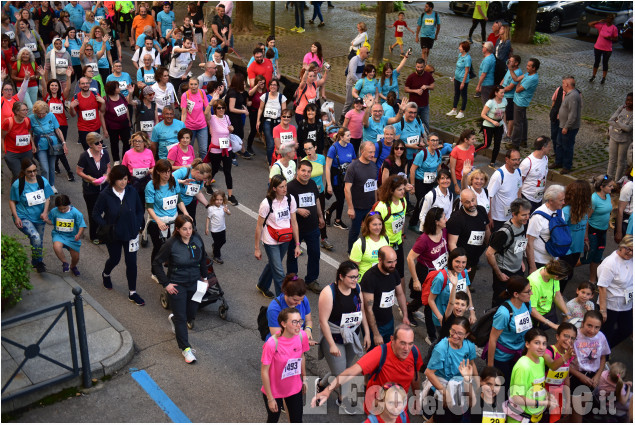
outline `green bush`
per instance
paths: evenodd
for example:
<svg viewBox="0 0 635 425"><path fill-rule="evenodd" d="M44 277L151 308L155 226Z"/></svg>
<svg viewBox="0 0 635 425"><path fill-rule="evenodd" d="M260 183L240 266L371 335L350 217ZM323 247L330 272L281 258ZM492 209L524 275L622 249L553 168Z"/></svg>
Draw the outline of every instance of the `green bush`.
<svg viewBox="0 0 635 425"><path fill-rule="evenodd" d="M406 9L403 1L393 1L393 4L394 12L405 11L406 11Z"/></svg>
<svg viewBox="0 0 635 425"><path fill-rule="evenodd" d="M549 35L542 33L538 32L535 32L532 40L532 44L537 45L545 44L549 44L550 43L550 39Z"/></svg>
<svg viewBox="0 0 635 425"><path fill-rule="evenodd" d="M33 288L29 281L29 273L30 267L27 254L21 243L12 237L1 235L1 256L2 260L1 283L1 298L6 302L9 307L15 305L22 299L21 294L23 289L29 290Z"/></svg>

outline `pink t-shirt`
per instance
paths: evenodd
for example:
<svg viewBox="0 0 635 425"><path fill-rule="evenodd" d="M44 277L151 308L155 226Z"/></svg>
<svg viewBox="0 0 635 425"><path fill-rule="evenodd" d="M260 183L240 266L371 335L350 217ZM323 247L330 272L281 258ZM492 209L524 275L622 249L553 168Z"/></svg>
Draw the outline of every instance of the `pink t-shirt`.
<svg viewBox="0 0 635 425"><path fill-rule="evenodd" d="M229 138L230 133L228 128L231 124L228 116L224 114L223 118L219 118L215 115L212 115L209 124L209 128L211 132L211 137L210 152L214 154L223 153L219 146L219 138ZM228 150L232 151L231 144L230 142Z"/></svg>
<svg viewBox="0 0 635 425"><path fill-rule="evenodd" d="M351 109L346 113L345 118L349 118L348 128L351 134L351 138L357 139L362 138L363 134L363 121L364 111L360 110L358 113L355 109Z"/></svg>
<svg viewBox="0 0 635 425"><path fill-rule="evenodd" d="M606 51L611 51L614 49L612 48L613 42L607 39L606 37L618 37L618 31L615 25L608 26L604 23L599 23L594 26L598 31L598 37L594 47L599 50Z"/></svg>
<svg viewBox="0 0 635 425"><path fill-rule="evenodd" d="M292 338L277 337L278 344L276 349L276 341L272 336L263 346L263 350L261 360L264 365L270 365L269 374L271 391L274 398L285 398L298 393L302 390L302 378L301 371L303 354L309 350L309 345L308 338L305 332L301 330L301 338L299 335ZM261 391L266 394L264 386L262 386Z"/></svg>
<svg viewBox="0 0 635 425"><path fill-rule="evenodd" d="M302 115L308 103L314 103L317 99L317 87L316 83L312 83L307 85L306 90L303 95L301 90L300 92L299 90L298 95L302 94L298 105L295 110L295 113Z"/></svg>
<svg viewBox="0 0 635 425"><path fill-rule="evenodd" d="M291 214L295 213L297 208L295 200L293 196L291 197L290 209L286 197L279 201L275 198L272 203L273 210L267 219L266 225L276 229L286 229L291 228ZM271 245L279 245L280 243L274 240L270 235L266 226L262 228L261 240L264 244ZM268 201L265 197L259 207L259 214L263 219L266 218L270 210Z"/></svg>
<svg viewBox="0 0 635 425"><path fill-rule="evenodd" d="M190 145L187 146L187 153L183 152L183 151L178 144L171 148L167 155L167 159L174 161L174 166L185 166L189 165L194 161L195 155L193 147Z"/></svg>
<svg viewBox="0 0 635 425"><path fill-rule="evenodd" d="M304 57L303 62L305 64L310 64L311 62L315 62L317 63L319 68L322 68L323 62L317 55L318 54L313 54L312 52L308 52Z"/></svg>
<svg viewBox="0 0 635 425"><path fill-rule="evenodd" d="M127 150L124 155L122 161L122 165L127 166L131 174L136 177L142 177L139 170L147 169L148 170L155 166L155 162L153 154L151 150L146 148L141 152L137 152L133 149Z"/></svg>
<svg viewBox="0 0 635 425"><path fill-rule="evenodd" d="M428 235L424 233L418 237L412 249L418 255L417 260L419 263L430 269L440 269L436 266L440 266L443 261L439 261L439 258L445 256L447 259L447 229L444 228L442 232L442 239L438 242L432 241Z"/></svg>
<svg viewBox="0 0 635 425"><path fill-rule="evenodd" d="M187 92L182 94L181 103L182 107L187 109L186 115L185 126L191 130L199 130L206 127L206 122L204 114L204 110L208 104L208 100L201 89L198 94L192 94L189 89Z"/></svg>
<svg viewBox="0 0 635 425"><path fill-rule="evenodd" d="M288 129L283 129L281 123L273 128L272 133L274 138L281 138L281 145L285 145L293 143L297 140L297 131L295 126L290 124Z"/></svg>
<svg viewBox="0 0 635 425"><path fill-rule="evenodd" d="M456 159L455 176L457 180L462 180L463 166L466 159L474 163L475 149L473 145L467 150L463 150L456 145L449 156Z"/></svg>

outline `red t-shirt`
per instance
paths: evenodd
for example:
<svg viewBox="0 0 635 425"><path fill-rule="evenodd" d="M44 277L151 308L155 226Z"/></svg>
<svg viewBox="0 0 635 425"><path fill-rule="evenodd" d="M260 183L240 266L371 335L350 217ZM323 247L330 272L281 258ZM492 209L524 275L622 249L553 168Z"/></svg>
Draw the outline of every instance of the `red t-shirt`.
<svg viewBox="0 0 635 425"><path fill-rule="evenodd" d="M101 120L99 114L99 109L100 105L97 101L94 93L90 92L89 98L84 98L81 93L76 94L79 104L76 108L78 116L77 125L79 131L84 131L93 132L98 131L101 126Z"/></svg>
<svg viewBox="0 0 635 425"><path fill-rule="evenodd" d="M22 153L30 151L32 148L31 134L30 136L31 125L28 117L21 123L17 123L12 116L3 120L1 129L8 132L5 138L5 147L7 152L18 153ZM11 131L8 130L11 126Z"/></svg>
<svg viewBox="0 0 635 425"><path fill-rule="evenodd" d="M490 33L487 39L487 41L493 42L492 43L494 46L499 38L499 35L492 33Z"/></svg>
<svg viewBox="0 0 635 425"><path fill-rule="evenodd" d="M44 100L48 103L50 112L54 114L57 119L60 126L68 126L67 118L65 114L64 103L64 98L55 97L55 98L51 97L47 94Z"/></svg>
<svg viewBox="0 0 635 425"><path fill-rule="evenodd" d="M265 58L262 64L258 64L255 60L252 63L248 68L247 73L248 71L248 79L254 79L258 75L263 75L266 81L266 87L268 88L270 80L272 79L273 71L273 65L270 59Z"/></svg>
<svg viewBox="0 0 635 425"><path fill-rule="evenodd" d="M281 145L289 144L297 140L297 130L295 126L290 124L288 129L283 129L281 123L273 128L272 133L274 138L281 138Z"/></svg>
<svg viewBox="0 0 635 425"><path fill-rule="evenodd" d="M36 70L32 63L22 63L18 71L18 63L17 61L12 64L13 69L17 70L17 78L24 78L25 74L25 69L29 69L31 76L37 75ZM38 79L29 80L28 87L36 87L38 84ZM16 84L18 87L21 86L22 82Z"/></svg>
<svg viewBox="0 0 635 425"><path fill-rule="evenodd" d="M15 94L10 100L6 100L4 97L0 97L1 101L1 113L3 118L11 117L14 115L12 109L15 102L19 101L19 97Z"/></svg>
<svg viewBox="0 0 635 425"><path fill-rule="evenodd" d="M475 153L475 148L472 144L468 150L464 150L457 146L454 147L449 157L456 158L455 176L457 180L462 180L463 166L465 160L470 160L473 164Z"/></svg>
<svg viewBox="0 0 635 425"><path fill-rule="evenodd" d="M406 21L396 20L393 25L395 28L395 32L394 36L397 37L403 37L404 30L407 26L407 22ZM400 28L398 27L403 27L403 28L400 32L399 30Z"/></svg>
<svg viewBox="0 0 635 425"><path fill-rule="evenodd" d="M431 73L424 71L422 75L419 75L415 72L409 75L406 81L405 86L411 89L420 89L424 85L431 85L435 81ZM424 90L420 96L416 93L409 93L409 97L410 101L415 102L419 107L428 106L429 104L429 90Z"/></svg>

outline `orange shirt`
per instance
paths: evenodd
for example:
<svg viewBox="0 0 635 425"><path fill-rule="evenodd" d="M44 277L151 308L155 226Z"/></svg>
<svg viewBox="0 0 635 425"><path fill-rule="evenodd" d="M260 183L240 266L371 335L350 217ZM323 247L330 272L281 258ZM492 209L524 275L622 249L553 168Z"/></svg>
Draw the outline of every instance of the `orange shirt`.
<svg viewBox="0 0 635 425"><path fill-rule="evenodd" d="M140 15L138 15L133 19L132 28L134 32L134 41L143 33L145 27L148 26L156 27L155 21L151 14L147 14L145 19Z"/></svg>

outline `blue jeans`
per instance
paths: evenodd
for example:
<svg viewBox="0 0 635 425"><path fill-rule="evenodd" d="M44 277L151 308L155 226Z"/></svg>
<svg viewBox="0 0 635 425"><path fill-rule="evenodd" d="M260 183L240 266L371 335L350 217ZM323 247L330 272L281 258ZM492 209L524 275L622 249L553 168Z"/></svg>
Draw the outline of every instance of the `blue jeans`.
<svg viewBox="0 0 635 425"><path fill-rule="evenodd" d="M306 242L308 259L307 264L307 273L305 279L306 284L317 280L319 276L320 250L320 228L315 228L314 230L306 234L300 234L299 237L300 243L303 239ZM289 243L287 258L287 273L298 273L298 267L297 260L294 255L295 244Z"/></svg>
<svg viewBox="0 0 635 425"><path fill-rule="evenodd" d="M305 3L303 1L301 2L296 1L295 4L295 26L299 28L304 28L305 25L304 10Z"/></svg>
<svg viewBox="0 0 635 425"><path fill-rule="evenodd" d="M26 219L22 219L22 228L18 229L29 238L31 246L32 256L31 264L35 265L42 262L43 252L43 242L45 223L34 223Z"/></svg>
<svg viewBox="0 0 635 425"><path fill-rule="evenodd" d="M313 16L311 20L315 20L316 17L318 17L322 23L324 20L321 11L321 7L322 1L314 1L316 2L311 2L313 5Z"/></svg>
<svg viewBox="0 0 635 425"><path fill-rule="evenodd" d="M268 262L265 266L258 280L257 286L264 290L268 290L270 287L273 279L276 296L280 295L282 282L285 276L282 261L288 249L289 241L278 245L273 245L263 244L266 253L268 258ZM265 228L263 231L267 231Z"/></svg>
<svg viewBox="0 0 635 425"><path fill-rule="evenodd" d="M265 120L263 124L264 128L264 133L266 145L266 149L267 159L268 163L271 164L273 154L275 146L275 144L272 132L273 129L278 123L274 121Z"/></svg>
<svg viewBox="0 0 635 425"><path fill-rule="evenodd" d="M51 186L54 186L55 182L55 162L56 156L48 156L48 149L38 149L37 153L36 153L38 161L40 164L42 171L41 175L46 178Z"/></svg>
<svg viewBox="0 0 635 425"><path fill-rule="evenodd" d="M418 108L418 115L421 120L425 126L426 131L429 131L429 106L423 106Z"/></svg>
<svg viewBox="0 0 635 425"><path fill-rule="evenodd" d="M191 142L192 146L194 144L194 140L197 139L198 141L199 157L204 158L207 153L208 147L208 127L203 128L198 130L192 130L193 136Z"/></svg>
<svg viewBox="0 0 635 425"><path fill-rule="evenodd" d="M563 168L570 170L572 169L572 165L574 150L575 139L579 129L569 129L567 134L562 134L562 129L559 129L559 132L557 140L555 144L556 163L562 163Z"/></svg>
<svg viewBox="0 0 635 425"><path fill-rule="evenodd" d="M349 229L348 246L348 252L349 254L355 241L358 239L362 223L364 219L370 210L371 209L362 209L354 208L355 217L352 221L351 225Z"/></svg>

